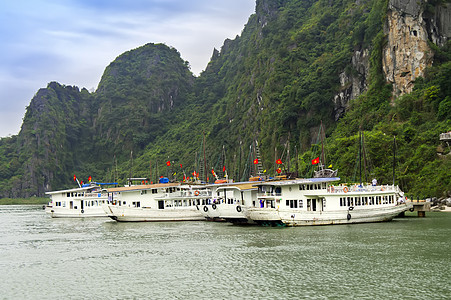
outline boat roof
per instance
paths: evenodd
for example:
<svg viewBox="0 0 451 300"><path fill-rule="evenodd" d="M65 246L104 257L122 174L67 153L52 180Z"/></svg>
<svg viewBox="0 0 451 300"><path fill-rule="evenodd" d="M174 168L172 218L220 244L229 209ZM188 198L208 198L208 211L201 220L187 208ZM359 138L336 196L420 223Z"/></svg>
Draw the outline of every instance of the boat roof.
<svg viewBox="0 0 451 300"><path fill-rule="evenodd" d="M217 191L219 189L236 188L240 190L245 190L256 189L256 182L254 181L250 181L248 182L240 182L228 183L224 183L208 185L207 187L212 188L216 188Z"/></svg>
<svg viewBox="0 0 451 300"><path fill-rule="evenodd" d="M234 188L238 189L242 191L247 190L254 190L258 188L255 185L255 181L253 182L242 183L236 184L232 184L222 185L217 187L216 190L224 190L230 188Z"/></svg>
<svg viewBox="0 0 451 300"><path fill-rule="evenodd" d="M287 180L273 181L269 181L254 183L254 186L275 186L296 185L300 184L317 183L338 181L341 179L338 177L331 177L329 178L309 178L299 179Z"/></svg>
<svg viewBox="0 0 451 300"><path fill-rule="evenodd" d="M179 186L182 184L179 182L174 182L172 183L162 183L143 185L136 185L120 187L108 188L107 191L110 192L120 192L129 191L144 190L148 190L158 188L174 187Z"/></svg>
<svg viewBox="0 0 451 300"><path fill-rule="evenodd" d="M91 190L96 188L100 188L100 186L96 185L92 185L90 186L82 187L71 189L61 190L55 191L51 191L44 193L49 195L61 193L76 192L82 192L87 190Z"/></svg>

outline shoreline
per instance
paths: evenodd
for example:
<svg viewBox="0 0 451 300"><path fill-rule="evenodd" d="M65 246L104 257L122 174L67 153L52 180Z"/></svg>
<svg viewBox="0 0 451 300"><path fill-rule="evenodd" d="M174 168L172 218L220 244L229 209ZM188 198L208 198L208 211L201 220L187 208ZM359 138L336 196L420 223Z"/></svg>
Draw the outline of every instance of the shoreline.
<svg viewBox="0 0 451 300"><path fill-rule="evenodd" d="M436 211L443 212L451 212L451 207L445 206L443 207L446 209L442 210L438 210ZM434 211L436 210L432 210L430 211Z"/></svg>

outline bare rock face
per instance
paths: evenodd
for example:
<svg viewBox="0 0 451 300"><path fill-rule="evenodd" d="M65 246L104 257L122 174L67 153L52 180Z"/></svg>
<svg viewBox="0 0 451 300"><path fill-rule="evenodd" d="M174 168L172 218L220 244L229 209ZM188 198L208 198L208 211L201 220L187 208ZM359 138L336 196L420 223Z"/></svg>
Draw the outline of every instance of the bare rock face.
<svg viewBox="0 0 451 300"><path fill-rule="evenodd" d="M431 5L425 0L390 0L387 15L387 21L384 30L387 35L387 43L383 50L383 71L387 82L393 83L393 95L397 96L412 92L415 79L424 75L425 69L433 64L433 52L427 43L430 41L442 47L451 36L451 5L445 3L441 4Z"/></svg>
<svg viewBox="0 0 451 300"><path fill-rule="evenodd" d="M353 71L350 75L345 71L339 74L341 88L338 94L333 98L334 105L335 119L336 121L344 114L349 101L356 98L361 94L368 89L369 67L369 53L368 49L358 49L360 50L355 50L351 62Z"/></svg>
<svg viewBox="0 0 451 300"><path fill-rule="evenodd" d="M387 13L387 21L385 31L388 37L386 45L383 50L383 70L387 82L393 83L393 94L396 96L411 92L413 88L413 83L416 78L423 76L426 68L432 64L433 54L428 44L428 36L426 26L422 16L422 11L420 5L415 1L392 0L389 4L389 9Z"/></svg>

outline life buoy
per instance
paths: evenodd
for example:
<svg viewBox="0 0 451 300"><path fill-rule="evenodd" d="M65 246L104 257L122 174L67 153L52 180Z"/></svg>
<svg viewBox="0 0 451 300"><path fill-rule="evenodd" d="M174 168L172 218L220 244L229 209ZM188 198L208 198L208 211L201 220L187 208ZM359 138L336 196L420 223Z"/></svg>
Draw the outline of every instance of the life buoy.
<svg viewBox="0 0 451 300"><path fill-rule="evenodd" d="M84 213L84 210L82 208L81 213Z"/></svg>
<svg viewBox="0 0 451 300"><path fill-rule="evenodd" d="M206 206L205 205L203 209L205 213L206 212L208 211L208 207Z"/></svg>
<svg viewBox="0 0 451 300"><path fill-rule="evenodd" d="M410 210L408 211L413 212L414 211L414 207L412 207L408 209Z"/></svg>
<svg viewBox="0 0 451 300"><path fill-rule="evenodd" d="M237 212L241 212L242 210L241 206L238 205L236 208Z"/></svg>
<svg viewBox="0 0 451 300"><path fill-rule="evenodd" d="M212 209L215 210L216 208L216 204L214 202L212 205Z"/></svg>
<svg viewBox="0 0 451 300"><path fill-rule="evenodd" d="M343 190L344 193L347 193L349 191L348 187L344 187Z"/></svg>
<svg viewBox="0 0 451 300"><path fill-rule="evenodd" d="M199 196L200 193L197 189L194 193L195 196Z"/></svg>

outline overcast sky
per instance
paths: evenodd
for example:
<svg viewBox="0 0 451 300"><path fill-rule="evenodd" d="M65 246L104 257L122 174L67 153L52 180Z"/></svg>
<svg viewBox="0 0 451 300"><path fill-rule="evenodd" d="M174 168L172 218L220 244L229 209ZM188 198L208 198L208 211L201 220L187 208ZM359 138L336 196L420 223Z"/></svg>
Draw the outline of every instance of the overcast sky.
<svg viewBox="0 0 451 300"><path fill-rule="evenodd" d="M227 37L231 39L240 34L250 15L255 12L255 0L0 0L0 137L18 134L26 108L39 88L46 87L49 82L54 81L67 85L73 85L95 91L106 66L122 53L148 43L164 43L177 49L181 54L182 58L190 63L192 72L197 75L206 67L214 48L219 49Z"/></svg>

